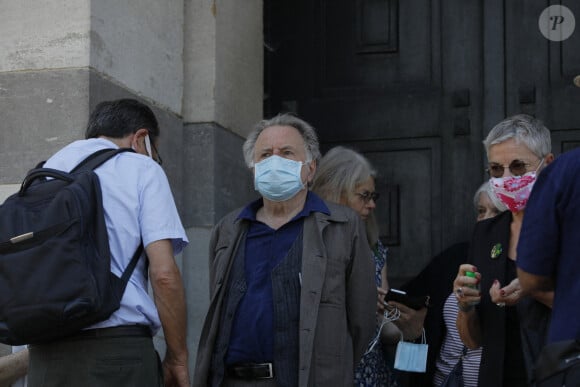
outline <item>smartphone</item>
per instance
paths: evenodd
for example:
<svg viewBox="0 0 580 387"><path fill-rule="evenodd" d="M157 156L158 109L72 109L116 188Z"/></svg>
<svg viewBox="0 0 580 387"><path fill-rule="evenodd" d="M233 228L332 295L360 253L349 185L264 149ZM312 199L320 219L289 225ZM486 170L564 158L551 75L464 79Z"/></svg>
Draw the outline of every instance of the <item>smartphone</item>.
<svg viewBox="0 0 580 387"><path fill-rule="evenodd" d="M385 296L385 304L389 301L394 301L405 305L416 310L429 306L429 296L410 296L404 291L397 289L391 288Z"/></svg>

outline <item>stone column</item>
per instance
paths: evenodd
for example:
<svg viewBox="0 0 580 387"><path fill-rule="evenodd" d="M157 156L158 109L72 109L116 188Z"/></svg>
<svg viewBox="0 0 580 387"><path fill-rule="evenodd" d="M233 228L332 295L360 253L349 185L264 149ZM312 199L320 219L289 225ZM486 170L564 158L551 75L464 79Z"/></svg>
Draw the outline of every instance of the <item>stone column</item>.
<svg viewBox="0 0 580 387"><path fill-rule="evenodd" d="M16 190L28 170L71 141L83 138L89 112L101 101L126 97L137 98L150 105L159 119L162 132L159 148L180 213L191 243L178 260L186 283L189 325L188 345L190 349L192 371L203 317L208 306L208 245L211 228L223 215L255 198L249 172L242 162L241 145L252 125L262 118L263 63L262 36L262 0L185 0L159 1L151 0L129 1L105 0L2 1L0 16L0 163L0 201ZM163 355L164 348L159 336L155 344Z"/></svg>
<svg viewBox="0 0 580 387"><path fill-rule="evenodd" d="M159 152L165 151L171 183L180 183L180 152L174 152L174 146L180 147L182 134L181 107L183 91L183 1L160 2L152 0L136 2L120 2L113 0L51 0L43 1L24 0L15 2L3 1L0 16L0 123L0 184L18 183L27 170L69 142L83 137L89 111L102 100L124 97L139 98L152 105L162 124L162 139Z"/></svg>
<svg viewBox="0 0 580 387"><path fill-rule="evenodd" d="M255 123L262 118L263 73L262 0L185 0L184 58L183 139L183 200L185 204L184 220L189 226L188 230L191 246L184 254L183 267L187 283L190 336L193 350L191 356L193 362L204 317L209 304L208 277L208 247L211 228L222 216L256 198L250 173L244 163L241 149L245 137Z"/></svg>

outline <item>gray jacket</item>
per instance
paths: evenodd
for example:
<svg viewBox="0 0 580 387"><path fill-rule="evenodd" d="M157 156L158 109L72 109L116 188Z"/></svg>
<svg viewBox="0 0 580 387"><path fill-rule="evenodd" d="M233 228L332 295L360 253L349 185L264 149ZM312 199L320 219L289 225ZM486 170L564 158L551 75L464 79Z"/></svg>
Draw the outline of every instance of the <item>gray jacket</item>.
<svg viewBox="0 0 580 387"><path fill-rule="evenodd" d="M375 270L371 251L367 242L364 226L358 215L349 208L326 202L331 214L313 213L304 220L302 262L302 290L300 300L299 345L299 386L353 386L353 372L374 333L377 294L374 280ZM213 229L210 245L210 293L211 301L201 334L198 350L193 386L208 386L212 352L219 326L223 298L232 262L238 248L245 240L248 223L237 218L241 208L224 217Z"/></svg>

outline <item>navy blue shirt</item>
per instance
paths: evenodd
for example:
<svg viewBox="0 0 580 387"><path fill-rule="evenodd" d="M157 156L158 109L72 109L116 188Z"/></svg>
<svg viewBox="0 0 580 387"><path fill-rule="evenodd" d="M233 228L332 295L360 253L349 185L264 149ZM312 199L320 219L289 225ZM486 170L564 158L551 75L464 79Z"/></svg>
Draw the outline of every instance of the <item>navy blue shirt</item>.
<svg viewBox="0 0 580 387"><path fill-rule="evenodd" d="M580 271L580 261L578 257L580 249L580 148L563 153L540 173L528 201L517 248L517 266L526 272L540 276L555 278L555 291L549 335L549 341L552 342L575 338L580 340L580 309L577 305L580 298L580 281L578 275Z"/></svg>
<svg viewBox="0 0 580 387"><path fill-rule="evenodd" d="M229 365L246 362L272 362L274 337L273 322L273 297L271 277L272 270L285 258L294 242L302 230L304 218L308 216L313 212L320 212L329 215L330 211L323 201L312 192L308 192L304 207L295 217L277 230L273 229L256 219L257 212L263 205L262 199L253 202L243 209L237 219L244 219L250 222L245 244L245 277L247 285L247 291L238 305L232 327L229 345L225 360L225 364Z"/></svg>

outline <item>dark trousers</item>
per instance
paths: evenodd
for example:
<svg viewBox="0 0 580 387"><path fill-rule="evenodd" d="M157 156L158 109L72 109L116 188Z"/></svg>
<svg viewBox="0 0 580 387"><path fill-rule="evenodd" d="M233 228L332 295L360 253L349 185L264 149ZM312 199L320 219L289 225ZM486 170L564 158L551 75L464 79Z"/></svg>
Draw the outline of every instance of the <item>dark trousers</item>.
<svg viewBox="0 0 580 387"><path fill-rule="evenodd" d="M96 338L67 339L53 343L34 345L29 346L30 358L28 380L28 387L64 387L71 386L94 387L159 387L162 383L162 370L158 355L153 346L152 337L100 337Z"/></svg>

